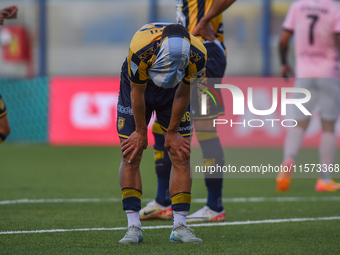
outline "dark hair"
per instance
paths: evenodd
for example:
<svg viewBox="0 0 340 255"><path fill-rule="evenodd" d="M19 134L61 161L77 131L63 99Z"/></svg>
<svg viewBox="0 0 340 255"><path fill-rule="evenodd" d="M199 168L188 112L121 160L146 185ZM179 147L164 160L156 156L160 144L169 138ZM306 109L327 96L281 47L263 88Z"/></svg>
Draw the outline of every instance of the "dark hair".
<svg viewBox="0 0 340 255"><path fill-rule="evenodd" d="M177 35L182 36L186 38L190 41L190 35L187 29L183 26L179 24L171 24L167 26L166 26L163 31L161 39L161 41L166 37L173 35Z"/></svg>

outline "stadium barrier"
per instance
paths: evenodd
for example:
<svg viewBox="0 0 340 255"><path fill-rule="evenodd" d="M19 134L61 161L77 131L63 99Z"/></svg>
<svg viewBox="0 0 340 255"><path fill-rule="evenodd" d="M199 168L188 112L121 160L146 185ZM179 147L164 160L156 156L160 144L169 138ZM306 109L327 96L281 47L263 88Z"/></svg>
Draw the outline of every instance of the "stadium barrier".
<svg viewBox="0 0 340 255"><path fill-rule="evenodd" d="M0 92L4 99L6 106L11 127L11 133L6 141L18 142L22 142L47 143L48 104L48 96L49 82L48 78L44 77L43 78L27 79L0 79Z"/></svg>
<svg viewBox="0 0 340 255"><path fill-rule="evenodd" d="M0 79L0 92L4 98L7 107L12 129L8 141L17 142L48 142L53 145L83 145L106 146L116 146L120 144L116 128L117 104L119 89L119 77L54 77L50 78L39 78L27 80ZM224 100L225 114L218 119L228 120L228 125L216 125L223 147L282 147L286 130L281 124L283 116L279 116L279 111L275 111L271 116L258 116L253 114L245 106L245 114L240 116L233 115L233 100L231 94L228 90L222 90L222 96ZM272 104L272 88L288 87L293 85L293 81L287 82L265 78L251 79L226 77L223 83L237 85L247 96L247 88L251 85L253 89L253 99L254 107L258 109L269 109ZM320 134L320 122L316 114L313 118L304 141L304 146L314 148L318 146ZM249 126L249 119L252 125L258 125L262 119L265 123L266 119L280 119L280 121L266 122L266 126L256 128ZM153 145L153 137L149 126L148 135L149 145ZM195 147L199 144L193 135L192 143ZM340 127L338 123L336 127L339 142ZM240 124L230 125L230 120Z"/></svg>

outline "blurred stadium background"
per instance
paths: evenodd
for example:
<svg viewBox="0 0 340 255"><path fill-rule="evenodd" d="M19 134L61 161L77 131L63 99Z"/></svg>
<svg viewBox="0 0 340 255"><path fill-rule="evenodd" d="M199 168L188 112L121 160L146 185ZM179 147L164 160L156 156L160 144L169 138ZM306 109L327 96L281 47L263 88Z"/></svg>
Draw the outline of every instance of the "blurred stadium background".
<svg viewBox="0 0 340 255"><path fill-rule="evenodd" d="M48 127L53 128L54 123L47 125L46 121L52 117L48 115L48 109L53 108L54 92L53 78L59 84L58 77L64 76L71 77L107 77L118 78L120 71L121 65L127 55L129 43L134 33L144 24L151 21L175 22L175 9L173 1L159 0L29 0L3 0L0 5L5 6L16 4L19 6L19 15L17 20L7 21L1 32L3 56L0 60L0 90L5 99L12 125L12 133L7 141L33 141L42 142L48 139ZM278 41L283 20L292 0L242 0L236 2L228 11L224 12L225 42L228 52L228 65L225 76L278 76L280 67L278 56ZM28 42L13 36L8 38L8 30L13 26L18 26L26 31ZM39 122L34 118L22 119L22 113L29 110L26 104L33 105L36 109L29 108L34 112L39 112ZM20 54L20 48L28 45L32 47L31 61L27 59L25 53ZM32 127L31 132L21 132L22 123ZM18 101L20 95L25 96L28 92L30 96L30 102L23 100ZM111 87L117 92L117 78ZM98 81L93 80L100 92ZM68 98L57 98L61 100L71 100ZM289 53L293 57L293 50ZM70 114L65 111L61 114ZM24 116L32 116L28 113ZM290 57L291 62L295 61ZM87 86L92 87L92 83Z"/></svg>
<svg viewBox="0 0 340 255"><path fill-rule="evenodd" d="M175 22L175 13L174 1L160 0L37 0L2 0L0 5L5 6L17 3L20 9L19 19L6 23L23 25L28 31L33 44L35 73L39 73L38 69L40 56L41 34L39 20L39 3L46 2L46 17L46 55L47 59L46 74L50 76L61 75L101 75L110 76L119 74L121 65L126 56L129 43L133 35L141 26L150 21ZM271 67L269 75L279 75L279 64L277 50L277 45L283 20L292 0L242 0L236 2L228 11L224 12L225 44L229 50L228 57L229 64L226 75L233 76L258 76L263 74L263 44L269 41L270 49L264 49L265 54L270 54ZM10 65L2 60L1 65L0 75L21 77L25 76L25 67L21 65ZM271 4L270 13L270 19L262 14L267 12L266 5ZM157 3L156 11L151 7L151 3ZM265 30L270 27L269 33Z"/></svg>

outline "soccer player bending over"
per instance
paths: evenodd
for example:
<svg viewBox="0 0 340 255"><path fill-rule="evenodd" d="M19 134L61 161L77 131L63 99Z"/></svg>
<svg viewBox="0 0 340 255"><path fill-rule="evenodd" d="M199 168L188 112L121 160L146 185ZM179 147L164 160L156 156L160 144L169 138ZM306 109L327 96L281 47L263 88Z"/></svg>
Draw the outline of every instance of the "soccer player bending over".
<svg viewBox="0 0 340 255"><path fill-rule="evenodd" d="M128 217L128 229L126 234L119 243L138 243L143 241L139 212L141 208L142 185L139 165L141 161L143 150L147 148L147 126L150 120L152 112L156 112L157 119L164 134L165 140L164 146L168 150L173 167L170 187L174 224L170 238L170 242L179 242L190 243L203 241L193 234L193 230L186 226L186 217L190 208L191 199L190 152L190 137L192 130L190 123L190 118L183 118L190 115L189 103L191 86L190 79L198 78L203 74L207 60L206 49L200 41L189 33L186 28L178 24L167 24L155 23L146 25L136 32L131 42L128 56L122 67L120 89L117 111L117 126L122 148L122 158L119 173L120 184L122 189L122 197L123 207Z"/></svg>
<svg viewBox="0 0 340 255"><path fill-rule="evenodd" d="M205 74L206 79L202 79L203 82L194 86L192 96L192 116L196 132L196 136L200 144L203 156L202 159L204 166L209 166L224 165L224 154L216 129L213 124L213 120L224 114L223 100L219 89L213 89L215 84L220 84L225 72L227 62L225 47L223 43L224 36L223 25L223 17L222 13L232 5L237 0L180 0L176 2L177 22L188 28L188 31L198 38L206 47L208 56ZM155 219L171 219L173 213L171 207L171 201L169 193L169 183L171 168L171 162L164 147L164 136L157 120L153 125L152 129L155 140L154 151L155 157L155 165L158 183L156 199L148 203L140 212L140 219L144 220ZM222 201L223 173L214 173L205 175L205 184L207 188L207 204L202 208L187 217L187 222L225 221L225 213ZM200 108L200 100L203 93L207 96L207 114L202 116ZM215 105L213 101L209 94L217 93L221 100Z"/></svg>
<svg viewBox="0 0 340 255"><path fill-rule="evenodd" d="M323 132L321 138L319 149L320 163L322 167L321 176L317 181L315 188L316 191L335 191L340 190L340 184L334 182L331 178L329 168L334 162L337 149L334 127L339 114L340 104L340 73L338 63L339 59L340 39L340 5L332 0L314 1L316 0L301 0L292 4L283 25L283 32L280 43L280 48L282 67L282 76L287 77L290 72L290 68L286 60L289 40L294 32L295 37L296 79L295 87L304 88L311 92L311 100L304 105L310 113L319 107ZM295 118L298 122L297 126L289 130L285 141L284 150L284 158L283 165L293 165L302 142L304 133L308 126L310 117L295 109ZM291 182L292 173L286 173L282 172L277 175L277 191L282 192L288 190Z"/></svg>
<svg viewBox="0 0 340 255"><path fill-rule="evenodd" d="M10 132L10 127L5 104L1 94L0 95L0 144L4 141L9 134ZM4 21L4 19L16 19L18 10L17 6L11 6L1 10L0 11L0 25L3 25Z"/></svg>

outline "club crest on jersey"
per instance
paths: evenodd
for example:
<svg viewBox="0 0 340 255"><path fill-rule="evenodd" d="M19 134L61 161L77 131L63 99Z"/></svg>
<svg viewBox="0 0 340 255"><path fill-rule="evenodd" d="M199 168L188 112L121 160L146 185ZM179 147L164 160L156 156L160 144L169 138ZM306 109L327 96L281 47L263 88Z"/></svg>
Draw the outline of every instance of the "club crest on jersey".
<svg viewBox="0 0 340 255"><path fill-rule="evenodd" d="M119 117L118 120L118 130L120 131L124 128L125 124L125 118L121 117Z"/></svg>
<svg viewBox="0 0 340 255"><path fill-rule="evenodd" d="M138 69L138 67L131 59L130 66L132 67L130 67L133 74L134 75L135 75Z"/></svg>

